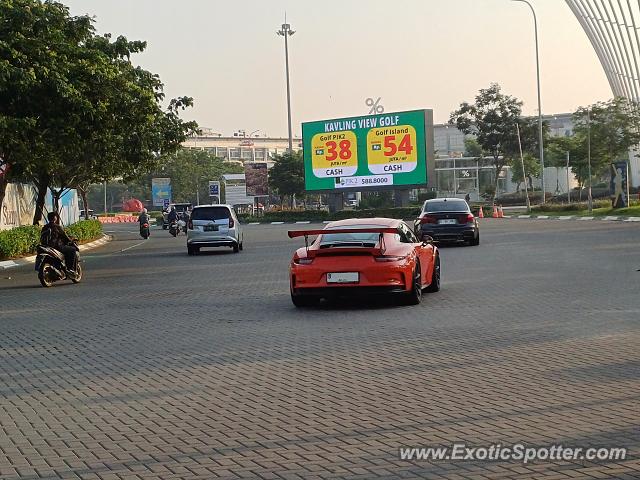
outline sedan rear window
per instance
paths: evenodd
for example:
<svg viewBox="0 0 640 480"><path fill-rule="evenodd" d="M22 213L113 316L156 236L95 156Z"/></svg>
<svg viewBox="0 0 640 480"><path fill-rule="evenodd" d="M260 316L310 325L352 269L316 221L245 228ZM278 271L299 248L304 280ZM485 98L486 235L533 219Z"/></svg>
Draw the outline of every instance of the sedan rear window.
<svg viewBox="0 0 640 480"><path fill-rule="evenodd" d="M462 200L449 200L445 201L432 201L425 204L424 211L428 213L441 212L470 212L469 207L466 201Z"/></svg>
<svg viewBox="0 0 640 480"><path fill-rule="evenodd" d="M230 213L228 209L223 207L204 207L200 208L196 208L193 210L191 220L221 220L230 218Z"/></svg>

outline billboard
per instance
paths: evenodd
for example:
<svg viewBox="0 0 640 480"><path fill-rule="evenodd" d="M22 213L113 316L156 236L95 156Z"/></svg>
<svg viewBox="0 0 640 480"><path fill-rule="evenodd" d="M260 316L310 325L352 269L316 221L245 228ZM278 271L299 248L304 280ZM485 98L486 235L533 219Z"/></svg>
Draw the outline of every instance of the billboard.
<svg viewBox="0 0 640 480"><path fill-rule="evenodd" d="M246 194L249 196L269 196L268 185L268 178L267 163L245 163Z"/></svg>
<svg viewBox="0 0 640 480"><path fill-rule="evenodd" d="M432 110L408 111L302 123L305 173L305 187L307 191L354 191L371 189L423 187L435 179L434 164L433 115Z"/></svg>
<svg viewBox="0 0 640 480"><path fill-rule="evenodd" d="M171 196L172 192L171 187L171 178L152 178L152 200L154 206L161 206L161 207L165 204L165 200L171 201Z"/></svg>
<svg viewBox="0 0 640 480"><path fill-rule="evenodd" d="M254 202L253 197L248 196L246 190L246 182L244 174L226 174L222 176L224 184L225 198L225 203L233 206L236 205L252 205Z"/></svg>
<svg viewBox="0 0 640 480"><path fill-rule="evenodd" d="M628 206L627 196L628 192L627 163L623 161L610 164L610 170L611 176L610 185L610 189L612 193L612 208L624 208Z"/></svg>

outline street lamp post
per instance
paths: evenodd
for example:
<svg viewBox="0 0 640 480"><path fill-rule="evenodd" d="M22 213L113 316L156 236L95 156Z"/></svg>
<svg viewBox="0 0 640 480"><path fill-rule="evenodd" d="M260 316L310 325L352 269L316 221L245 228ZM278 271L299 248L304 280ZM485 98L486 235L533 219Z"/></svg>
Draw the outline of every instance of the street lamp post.
<svg viewBox="0 0 640 480"><path fill-rule="evenodd" d="M591 114L590 109L587 109L587 132L588 140L587 138L588 154L588 202L588 211L591 215L593 207L592 186L591 158L591 125L590 127L591 119Z"/></svg>
<svg viewBox="0 0 640 480"><path fill-rule="evenodd" d="M275 32L279 35L284 37L285 51L286 76L287 98L288 126L288 140L289 152L292 153L293 151L292 127L291 114L290 88L289 69L288 42L288 37L296 33L291 28L290 24L286 23L286 14L285 16L285 23L281 25L281 30Z"/></svg>
<svg viewBox="0 0 640 480"><path fill-rule="evenodd" d="M534 21L535 42L536 58L537 84L538 115L539 137L539 154L542 172L541 174L542 186L542 203L545 204L545 186L544 163L543 127L542 117L541 102L540 68L539 59L538 33L536 12L531 4L528 0L511 0L513 1L525 3L529 6L533 15Z"/></svg>

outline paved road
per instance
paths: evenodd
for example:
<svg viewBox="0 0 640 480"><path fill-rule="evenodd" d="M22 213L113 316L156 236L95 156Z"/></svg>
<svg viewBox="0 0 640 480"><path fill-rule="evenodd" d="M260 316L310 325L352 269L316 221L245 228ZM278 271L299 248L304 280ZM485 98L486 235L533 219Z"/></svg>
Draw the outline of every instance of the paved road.
<svg viewBox="0 0 640 480"><path fill-rule="evenodd" d="M0 271L0 477L4 480L47 478L117 479L274 478L280 479L513 478L640 478L640 249L640 226L620 223L563 221L485 220L480 248L443 248L443 289L415 308L379 303L335 304L299 312L290 304L286 271L290 253L299 242L285 238L286 226L256 226L245 229L245 251L235 255L229 250L188 258L183 238L175 239L160 230L142 245L132 226L113 226L115 241L85 256L85 281L79 285L61 284L45 291L30 268ZM593 463L581 460L556 463L409 461L399 459L399 447L448 446L456 441L475 446L524 442L529 445L625 446L631 449L625 461Z"/></svg>

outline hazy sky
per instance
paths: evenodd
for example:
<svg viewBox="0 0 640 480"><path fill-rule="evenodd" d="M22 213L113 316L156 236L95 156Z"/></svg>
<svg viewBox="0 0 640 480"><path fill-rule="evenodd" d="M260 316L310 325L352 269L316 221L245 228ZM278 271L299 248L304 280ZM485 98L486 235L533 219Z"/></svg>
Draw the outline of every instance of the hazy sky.
<svg viewBox="0 0 640 480"><path fill-rule="evenodd" d="M532 14L525 4L506 0L104 0L62 0L74 14L89 14L95 17L97 30L148 41L148 50L133 60L162 77L168 98L185 94L195 98L195 107L184 116L224 134L242 129L272 136L287 136L283 38L276 35L285 14L296 32L289 40L294 132L300 134L302 121L366 114L365 98L380 96L387 111L433 107L436 122L444 122L461 101L472 100L478 90L498 81L505 92L523 100L525 114L536 114L535 52ZM544 113L570 112L583 105L613 96L594 51L564 0L531 0L538 14L542 84L542 109Z"/></svg>

